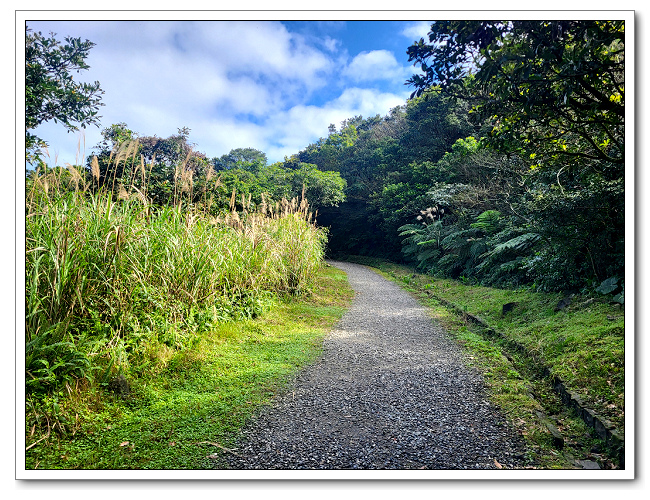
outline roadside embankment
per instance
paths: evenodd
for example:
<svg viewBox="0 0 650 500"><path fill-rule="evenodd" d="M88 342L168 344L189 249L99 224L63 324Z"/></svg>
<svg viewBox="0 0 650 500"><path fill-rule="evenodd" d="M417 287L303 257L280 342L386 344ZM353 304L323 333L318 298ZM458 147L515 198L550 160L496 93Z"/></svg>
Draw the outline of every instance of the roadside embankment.
<svg viewBox="0 0 650 500"><path fill-rule="evenodd" d="M575 295L569 298L561 294L542 293L524 289L507 290L476 286L449 279L439 279L415 273L413 269L377 260L353 259L358 262L375 267L430 303L438 303L451 311L469 328L479 333L486 341L495 346L511 361L518 365L520 372L526 372L541 393L548 386L557 393L557 399L573 414L583 420L594 436L602 441L594 449L602 448L602 452L624 467L625 395L625 348L624 308L599 298ZM563 421L556 419L554 427L563 428ZM551 416L559 410L550 409Z"/></svg>

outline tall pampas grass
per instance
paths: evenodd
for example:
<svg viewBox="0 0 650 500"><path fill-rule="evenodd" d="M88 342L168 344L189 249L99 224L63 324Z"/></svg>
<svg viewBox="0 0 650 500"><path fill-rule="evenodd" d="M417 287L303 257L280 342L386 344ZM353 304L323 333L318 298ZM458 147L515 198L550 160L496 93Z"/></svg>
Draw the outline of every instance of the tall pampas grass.
<svg viewBox="0 0 650 500"><path fill-rule="evenodd" d="M264 297L280 294L294 294L308 291L315 272L323 259L326 234L315 225L306 199L281 200L272 206L265 199L258 210L252 205L250 196L241 196L241 210L236 206L237 192L230 194L230 211L215 218L204 205L181 203L183 197L192 200L195 171L186 168L188 158L178 166L173 203L155 208L147 197L147 184L136 187L132 179L150 176L142 157L137 164L136 141L115 149L110 155L114 170L130 161L134 166L129 183L113 174L109 189L88 189L89 185L100 186L98 158L92 157L88 175L74 167L38 171L31 177L26 205L26 382L29 390L50 390L83 379L101 381L115 371L128 372L141 363L141 355L162 342L168 348L181 349L191 341L192 333L213 323L258 314ZM204 172L206 182L219 183L212 168Z"/></svg>

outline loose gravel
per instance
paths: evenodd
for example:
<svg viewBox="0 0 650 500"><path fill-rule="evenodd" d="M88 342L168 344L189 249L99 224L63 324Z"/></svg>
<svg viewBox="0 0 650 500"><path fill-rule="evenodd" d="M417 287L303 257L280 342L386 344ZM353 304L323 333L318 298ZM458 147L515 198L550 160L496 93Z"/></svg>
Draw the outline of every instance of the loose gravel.
<svg viewBox="0 0 650 500"><path fill-rule="evenodd" d="M428 315L425 308L398 286L365 267L351 263L329 262L347 273L349 281L356 293L352 306L325 340L322 358L298 375L292 388L244 429L234 454L228 454L227 459L232 469L486 469L523 467L524 442L486 399L483 380L480 374L465 364L459 347Z"/></svg>

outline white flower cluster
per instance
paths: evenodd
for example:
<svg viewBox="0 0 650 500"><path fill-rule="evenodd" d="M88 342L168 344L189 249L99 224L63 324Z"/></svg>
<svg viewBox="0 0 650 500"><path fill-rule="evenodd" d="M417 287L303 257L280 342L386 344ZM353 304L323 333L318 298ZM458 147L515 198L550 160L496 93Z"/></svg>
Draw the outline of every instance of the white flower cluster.
<svg viewBox="0 0 650 500"><path fill-rule="evenodd" d="M423 225L427 225L427 221L433 221L437 219L441 219L444 214L444 208L439 209L437 206L433 206L419 212L422 215L417 216L417 220L422 222Z"/></svg>

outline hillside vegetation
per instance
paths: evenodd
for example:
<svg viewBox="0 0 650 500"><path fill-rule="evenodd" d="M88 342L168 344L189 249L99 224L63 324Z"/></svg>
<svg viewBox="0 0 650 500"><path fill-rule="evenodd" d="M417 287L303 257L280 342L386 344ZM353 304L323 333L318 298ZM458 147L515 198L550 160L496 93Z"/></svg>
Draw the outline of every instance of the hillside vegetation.
<svg viewBox="0 0 650 500"><path fill-rule="evenodd" d="M207 355L201 345L232 323L253 320L288 298L306 295L313 289L322 262L326 233L314 225L306 200L284 200L256 211L230 211L214 217L205 206L192 205L180 196L175 204L155 206L135 187L122 187L117 193L91 187L98 180L71 167L36 172L29 180L26 204L26 298L25 365L27 405L27 448L34 454L39 448L30 446L68 436L85 426L95 404L101 407L112 395L129 398L155 380L186 356L200 358ZM182 372L181 380L190 374Z"/></svg>
<svg viewBox="0 0 650 500"><path fill-rule="evenodd" d="M346 203L321 209L319 221L331 229L328 249L332 255L360 255L381 257L415 264L422 272L486 285L513 288L524 286L548 292L600 292L624 303L625 247L624 23L615 21L439 21L432 25L428 41L421 40L407 49L411 60L426 73L409 79L415 95L384 117L352 117L331 128L329 136L305 147L295 158L315 165L322 170L339 172L346 181Z"/></svg>
<svg viewBox="0 0 650 500"><path fill-rule="evenodd" d="M209 467L207 448L226 447L241 425L298 369L317 355L320 340L348 303L350 293L342 274L323 266L324 257L390 260L389 275L423 295L462 342L483 352L507 352L514 367L505 369L495 392L528 395L523 372L536 363L553 373L624 432L624 353L625 263L625 24L618 21L438 21L427 36L406 49L410 60L422 70L406 82L414 90L410 99L384 116L354 116L328 128L328 134L280 162L269 164L264 151L240 147L212 159L191 144L186 126L170 137L142 136L121 122L102 129L102 140L80 164L60 166L34 131L41 122L58 119L70 131L97 122L102 91L98 84L75 84L70 73L88 68L84 60L94 44L66 37L66 44L26 30L26 161L25 217L25 331L26 451L29 468ZM465 320L475 315L490 327L476 335ZM440 312L442 301L461 314L461 324ZM517 408L517 397L498 401L503 408ZM513 343L521 346L524 358L508 349ZM482 335L492 328L504 336Z"/></svg>

